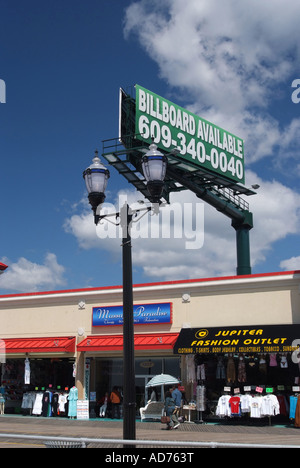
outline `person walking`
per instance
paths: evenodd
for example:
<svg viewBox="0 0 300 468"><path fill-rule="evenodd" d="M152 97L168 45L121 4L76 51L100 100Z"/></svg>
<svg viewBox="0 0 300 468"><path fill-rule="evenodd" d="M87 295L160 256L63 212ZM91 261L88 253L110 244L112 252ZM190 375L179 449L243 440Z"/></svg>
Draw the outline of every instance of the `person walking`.
<svg viewBox="0 0 300 468"><path fill-rule="evenodd" d="M175 412L177 420L180 414L181 405L182 401L182 394L178 387L178 386L174 385L171 390L172 398L174 399L175 403L175 408L176 406ZM179 421L178 424L179 426Z"/></svg>
<svg viewBox="0 0 300 468"><path fill-rule="evenodd" d="M166 415L170 417L170 421L167 425L167 429L174 429L178 428L180 424L179 423L177 416L177 411L174 398L172 396L171 392L167 391L165 395L165 409Z"/></svg>
<svg viewBox="0 0 300 468"><path fill-rule="evenodd" d="M175 402L175 406L178 408L182 407L181 406L182 396L182 394L178 387L174 385L171 391L173 399L174 397Z"/></svg>

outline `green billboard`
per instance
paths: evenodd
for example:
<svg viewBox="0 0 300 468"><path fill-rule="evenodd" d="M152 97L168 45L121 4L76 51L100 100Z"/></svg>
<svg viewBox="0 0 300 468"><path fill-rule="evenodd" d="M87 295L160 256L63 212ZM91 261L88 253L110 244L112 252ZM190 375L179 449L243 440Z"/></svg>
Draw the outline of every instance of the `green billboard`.
<svg viewBox="0 0 300 468"><path fill-rule="evenodd" d="M144 142L151 143L152 137L159 148L168 152L177 149L181 158L194 163L200 167L223 176L236 182L244 183L244 147L243 140L219 127L196 115L136 84L136 110L135 129L136 137Z"/></svg>

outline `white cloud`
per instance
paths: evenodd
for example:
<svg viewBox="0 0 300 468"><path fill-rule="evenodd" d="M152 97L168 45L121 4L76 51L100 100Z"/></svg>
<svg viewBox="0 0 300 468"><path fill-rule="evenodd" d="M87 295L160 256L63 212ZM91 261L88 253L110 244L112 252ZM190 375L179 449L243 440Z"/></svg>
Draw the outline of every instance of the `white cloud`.
<svg viewBox="0 0 300 468"><path fill-rule="evenodd" d="M289 271L300 270L300 256L295 256L288 259L281 261L280 266L283 269L287 271Z"/></svg>
<svg viewBox="0 0 300 468"><path fill-rule="evenodd" d="M125 37L134 32L148 53L159 65L162 76L173 86L184 87L208 107L213 106L227 110L229 105L231 110L244 109L253 104L261 106L267 103L272 84L283 81L292 70L292 57L296 58L299 54L298 29L298 16L300 12L300 3L296 0L290 0L288 9L282 0L267 1L251 0L221 2L217 0L202 1L196 0L176 0L156 1L140 0L127 8L125 22Z"/></svg>
<svg viewBox="0 0 300 468"><path fill-rule="evenodd" d="M254 228L251 232L251 247L253 264L259 263L265 260L266 255L277 241L284 239L288 236L299 233L300 227L300 195L278 181L274 180L270 182L264 180L251 171L247 171L247 180L250 185L256 183L260 185L256 195L249 198L250 208L254 215Z"/></svg>
<svg viewBox="0 0 300 468"><path fill-rule="evenodd" d="M185 107L244 139L246 151L245 162L251 164L269 156L274 169L284 165L286 158L297 159L300 140L300 117L282 124L270 112L269 106L273 99L278 99L279 86L290 86L290 76L297 68L300 56L299 27L300 1L290 0L288 6L281 0L250 0L222 2L218 0L140 0L134 2L127 8L124 25L125 38L135 37L149 56L158 64L160 75L169 85L169 96L164 96L178 103L177 93L189 103ZM236 274L236 251L235 232L229 219L205 203L204 208L204 244L199 250L186 249L187 238L144 238L146 217L140 223L141 236L133 241L133 265L142 268L148 277L166 280ZM250 239L252 266L262 264L277 242L300 231L300 195L278 180L266 180L270 175L259 177L254 170L246 172L247 187L256 182L260 185L258 194L247 199L254 216L254 227L250 232ZM120 239L109 239L102 226L102 238L99 240L100 231L94 227L91 213L85 211L66 220L65 229L76 237L81 248L103 248L114 254L120 252ZM184 203L200 204L199 199L188 190L171 196L172 205L179 203L184 211ZM129 205L140 197L133 192L129 191ZM285 268L289 260L282 260L281 268ZM192 227L185 233L189 236L193 234ZM274 158L277 152L281 159Z"/></svg>
<svg viewBox="0 0 300 468"><path fill-rule="evenodd" d="M278 99L278 85L286 84L292 73L297 70L300 53L300 44L298 40L298 18L300 14L300 3L296 0L290 0L288 9L282 0L265 1L251 0L221 2L217 0L202 1L196 0L167 0L163 2L159 0L140 0L127 7L124 27L125 37L129 37L134 34L148 54L158 65L161 77L172 87L182 90L192 103L190 107L195 113L242 137L245 141L247 164L270 155L278 144L285 157L294 157L299 146L295 144L295 132L300 126L300 119L286 124L284 128L280 128L279 123L268 114L268 106L273 99Z"/></svg>
<svg viewBox="0 0 300 468"><path fill-rule="evenodd" d="M132 235L133 268L140 267L148 277L170 280L174 279L230 275L236 273L236 255L235 232L231 225L230 219L219 213L212 207L203 203L192 193L187 190L178 194L172 194L170 207L160 209L162 218L154 218L154 222L148 215L141 219L138 229L138 235ZM250 209L254 214L254 227L250 232L250 241L252 266L260 264L264 261L267 254L275 245L277 241L284 239L288 235L298 233L300 226L300 195L295 193L290 189L277 181L268 182L259 177L253 171L247 171L246 178L248 184L258 183L260 187L257 194L247 199L250 204ZM106 221L101 228L101 233L94 227L92 215L88 212L73 216L65 222L65 230L77 238L79 246L85 249L95 248L104 249L115 255L120 255L120 239L118 232L113 227L109 232ZM128 201L130 205L142 197L137 192L130 190L122 193L122 197L128 194ZM163 210L174 211L169 239L163 237L169 229L167 216L163 215ZM187 242L194 242L201 248L193 249L187 248ZM107 206L110 212L118 211L119 205ZM155 239L154 234L158 232L157 224L160 220L160 237ZM201 207L204 208L204 221L201 217ZM174 237L174 232L178 233L182 232L182 236ZM190 221L190 214L193 214L193 225ZM188 214L184 224L184 213ZM199 237L196 243L196 232Z"/></svg>
<svg viewBox="0 0 300 468"><path fill-rule="evenodd" d="M11 263L7 260L9 267L0 279L0 288L4 290L10 290L16 292L34 292L47 289L52 289L62 285L65 283L63 275L64 273L64 267L58 263L56 255L52 253L48 253L43 264L37 264L23 257L19 259L16 263Z"/></svg>

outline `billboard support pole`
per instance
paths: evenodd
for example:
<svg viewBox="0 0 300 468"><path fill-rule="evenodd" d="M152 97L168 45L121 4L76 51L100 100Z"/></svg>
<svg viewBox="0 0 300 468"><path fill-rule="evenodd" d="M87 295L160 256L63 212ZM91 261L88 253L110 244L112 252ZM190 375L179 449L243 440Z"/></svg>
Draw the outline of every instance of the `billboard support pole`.
<svg viewBox="0 0 300 468"><path fill-rule="evenodd" d="M237 269L236 271L238 276L243 275L251 275L250 247L250 239L249 230L253 227L252 214L251 212L245 212L245 219L242 223L232 220L232 225L236 232L236 240L237 262Z"/></svg>

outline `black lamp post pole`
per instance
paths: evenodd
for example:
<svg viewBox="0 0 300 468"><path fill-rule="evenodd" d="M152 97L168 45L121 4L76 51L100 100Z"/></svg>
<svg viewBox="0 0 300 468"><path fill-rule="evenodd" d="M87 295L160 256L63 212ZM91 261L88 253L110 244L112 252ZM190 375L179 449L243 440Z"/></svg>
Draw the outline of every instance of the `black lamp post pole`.
<svg viewBox="0 0 300 468"><path fill-rule="evenodd" d="M129 207L126 202L120 212L121 223L123 231L122 236L122 252L123 274L123 356L124 360L123 365L123 437L127 440L135 440L136 436L136 426L135 422L136 414L135 373L134 350L134 331L133 308L132 262L131 240L130 231L130 225L132 220L132 216L129 212Z"/></svg>
<svg viewBox="0 0 300 468"><path fill-rule="evenodd" d="M127 440L136 440L136 422L135 424L136 409L135 372L134 349L134 329L133 306L132 263L131 238L130 232L133 215L126 202L118 214L113 215L120 217L120 222L122 230L122 255L123 277L123 438ZM94 221L96 225L103 219L112 215L100 215L98 211L105 199L105 189L109 176L109 172L102 164L96 151L93 163L85 170L83 174L89 195L89 201L92 207L94 214ZM159 203L160 198L163 188L163 182L159 179L164 179L167 160L165 156L158 152L155 144L151 144L149 152L145 155L142 165L144 165L147 173L147 186L153 203ZM134 216L141 211L150 211L150 207L134 211ZM150 169L150 163L152 168L154 162L154 172ZM159 164L161 164L161 170L159 175Z"/></svg>

